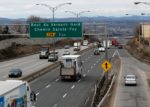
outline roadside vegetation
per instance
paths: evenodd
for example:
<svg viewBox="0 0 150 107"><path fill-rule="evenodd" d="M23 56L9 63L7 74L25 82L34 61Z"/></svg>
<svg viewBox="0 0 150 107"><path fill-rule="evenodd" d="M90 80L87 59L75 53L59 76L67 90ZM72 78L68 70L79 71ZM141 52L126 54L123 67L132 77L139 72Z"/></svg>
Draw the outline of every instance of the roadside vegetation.
<svg viewBox="0 0 150 107"><path fill-rule="evenodd" d="M10 59L18 57L20 57L28 55L35 54L39 52L43 46L51 47L50 48L50 50L52 50L54 46L52 45L54 44L40 45L24 45L13 43L12 46L9 47L4 49L0 50L0 61L7 60L5 59ZM75 41L76 41L78 40L68 39L64 39L62 40L61 40L55 43L55 47L58 48L65 47L63 46L68 45L72 46Z"/></svg>
<svg viewBox="0 0 150 107"><path fill-rule="evenodd" d="M134 38L127 43L126 48L131 54L132 55L137 58L141 60L150 62L150 50L149 41L147 40L141 40L141 41L140 43L138 37L136 37Z"/></svg>

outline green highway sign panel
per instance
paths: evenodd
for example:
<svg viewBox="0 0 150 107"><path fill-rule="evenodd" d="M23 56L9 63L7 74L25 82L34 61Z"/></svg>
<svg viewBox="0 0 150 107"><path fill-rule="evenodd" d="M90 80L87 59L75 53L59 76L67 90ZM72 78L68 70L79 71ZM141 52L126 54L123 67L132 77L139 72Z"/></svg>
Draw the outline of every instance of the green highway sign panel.
<svg viewBox="0 0 150 107"><path fill-rule="evenodd" d="M33 38L81 38L82 36L82 23L80 22L34 22L30 23L30 37Z"/></svg>

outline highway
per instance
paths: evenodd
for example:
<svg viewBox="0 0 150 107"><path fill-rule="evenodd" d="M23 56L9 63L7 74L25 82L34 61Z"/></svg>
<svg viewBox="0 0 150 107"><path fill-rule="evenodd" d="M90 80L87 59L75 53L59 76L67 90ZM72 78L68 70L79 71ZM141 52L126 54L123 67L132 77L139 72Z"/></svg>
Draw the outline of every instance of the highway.
<svg viewBox="0 0 150 107"><path fill-rule="evenodd" d="M53 63L54 62L48 62L48 60L46 59L39 59L39 54L36 54L32 55L24 57L19 58L6 61L2 62L0 62L0 80L4 80L8 79L8 73L10 69L14 68L18 68L22 69L23 73L23 76L25 76L37 71L38 70L39 70ZM76 53L73 51L73 47L69 48L71 49L59 49L57 50L58 52L59 59L61 55L62 57L62 53L66 50L69 50L71 54L72 54ZM82 50L88 47L86 46L81 46L81 50Z"/></svg>
<svg viewBox="0 0 150 107"><path fill-rule="evenodd" d="M121 59L121 68L120 73L118 77L119 77L117 82L117 86L115 91L115 95L113 107L150 107L150 89L146 79L148 78L146 74L150 72L150 66L147 65L137 60L130 55L129 55L127 51L123 50L119 50L119 55ZM124 83L124 76L128 74L133 74L137 76L137 86L125 86Z"/></svg>
<svg viewBox="0 0 150 107"><path fill-rule="evenodd" d="M82 54L83 68L84 66L83 74L82 72L83 77L79 80L75 82L76 81L61 81L59 75L59 67L42 76L35 80L30 83L31 89L36 92L37 98L37 100L35 106L38 107L83 107L86 101L88 100L91 93L94 89L95 83L98 78L100 78L103 72L100 66L105 56L103 52L102 51L101 55L94 55L93 49L90 49L90 50ZM109 49L109 56L111 57L114 53L115 49Z"/></svg>

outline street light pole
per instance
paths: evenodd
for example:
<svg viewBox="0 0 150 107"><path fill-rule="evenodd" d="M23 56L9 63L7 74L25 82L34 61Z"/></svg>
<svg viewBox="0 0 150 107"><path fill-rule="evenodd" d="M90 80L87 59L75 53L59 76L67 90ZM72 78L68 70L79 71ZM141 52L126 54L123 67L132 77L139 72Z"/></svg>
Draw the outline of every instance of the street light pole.
<svg viewBox="0 0 150 107"><path fill-rule="evenodd" d="M60 7L67 4L70 5L73 3L63 3L58 5L54 7L52 7L49 5L41 3L42 4L35 4L38 5L44 6L48 8L50 8L48 9L52 11L52 16L53 24L55 21L55 11ZM54 46L53 52L55 58L55 38L53 38L53 48Z"/></svg>
<svg viewBox="0 0 150 107"><path fill-rule="evenodd" d="M77 13L72 11L65 11L67 14L67 12L72 14L76 16L77 20L77 22L80 20L78 20L80 16L80 15L86 12L91 12L89 10L87 11L82 11Z"/></svg>
<svg viewBox="0 0 150 107"><path fill-rule="evenodd" d="M140 29L138 27L139 32L138 33L139 45L141 42L141 26ZM124 14L128 16L130 15L131 16L136 16L138 15L128 14ZM144 13L141 13L142 16ZM139 2L138 1L138 3L139 3Z"/></svg>
<svg viewBox="0 0 150 107"><path fill-rule="evenodd" d="M53 15L52 19L53 17L53 23L54 21L55 15L55 11L60 7L67 4L70 5L73 3L63 3L58 5L54 7L52 7L49 5L41 3L42 4L35 4L38 5L44 6L50 9L48 10L51 10Z"/></svg>

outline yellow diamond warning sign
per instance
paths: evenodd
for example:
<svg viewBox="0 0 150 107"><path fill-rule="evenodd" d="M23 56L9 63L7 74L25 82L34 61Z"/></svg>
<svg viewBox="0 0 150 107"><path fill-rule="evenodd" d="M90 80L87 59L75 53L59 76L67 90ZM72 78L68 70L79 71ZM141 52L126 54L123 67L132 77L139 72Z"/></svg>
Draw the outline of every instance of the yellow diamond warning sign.
<svg viewBox="0 0 150 107"><path fill-rule="evenodd" d="M101 66L106 73L108 70L110 70L111 66L112 67L111 63L107 60L105 60L101 65Z"/></svg>

